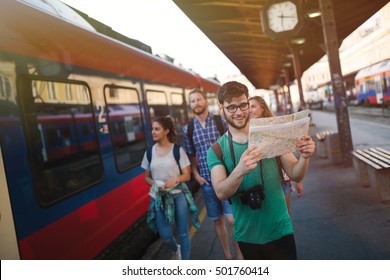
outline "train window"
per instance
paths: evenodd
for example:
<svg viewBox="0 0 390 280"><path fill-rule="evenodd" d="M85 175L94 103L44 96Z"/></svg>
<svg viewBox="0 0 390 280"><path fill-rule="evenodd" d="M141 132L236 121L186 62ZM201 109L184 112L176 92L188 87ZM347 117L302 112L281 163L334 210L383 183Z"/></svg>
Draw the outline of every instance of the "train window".
<svg viewBox="0 0 390 280"><path fill-rule="evenodd" d="M145 132L141 110L139 96L137 90L132 88L124 88L109 86L104 89L107 109L109 127L113 146L113 150L118 171L123 172L129 169L140 162L142 160L146 146Z"/></svg>
<svg viewBox="0 0 390 280"><path fill-rule="evenodd" d="M167 97L165 93L164 92L152 91L147 91L147 101L149 105L167 105Z"/></svg>
<svg viewBox="0 0 390 280"><path fill-rule="evenodd" d="M188 121L188 117L184 101L184 97L182 93L171 93L172 112L171 113L172 117L173 117L176 128L177 134L177 143L182 144L184 143L183 128L183 127Z"/></svg>
<svg viewBox="0 0 390 280"><path fill-rule="evenodd" d="M189 97L189 92L191 91L186 89L185 92L185 98L187 105L187 110L189 119L195 118L194 117L194 115L192 110L190 106Z"/></svg>
<svg viewBox="0 0 390 280"><path fill-rule="evenodd" d="M208 92L206 94L208 101L208 109L211 113L220 115L219 108L219 103L216 94Z"/></svg>
<svg viewBox="0 0 390 280"><path fill-rule="evenodd" d="M171 96L171 101L172 105L183 105L184 101L183 95L180 93L172 93Z"/></svg>
<svg viewBox="0 0 390 280"><path fill-rule="evenodd" d="M170 114L169 112L168 101L167 96L165 92L148 90L147 89L146 93L148 105L150 113L151 120L153 120L155 116L165 116Z"/></svg>
<svg viewBox="0 0 390 280"><path fill-rule="evenodd" d="M375 89L376 93L382 93L382 87L381 80L377 80L376 82L375 80Z"/></svg>
<svg viewBox="0 0 390 280"><path fill-rule="evenodd" d="M50 100L56 100L57 98L56 99L56 94L55 83L51 82L46 82L47 88L49 99Z"/></svg>
<svg viewBox="0 0 390 280"><path fill-rule="evenodd" d="M103 169L89 90L85 84L70 83L32 79L22 79L23 92L30 93L23 96L24 110L27 136L32 162L32 167L38 200L43 206L48 206L97 183L102 180Z"/></svg>
<svg viewBox="0 0 390 280"><path fill-rule="evenodd" d="M66 89L65 87L66 93L66 98L68 101L72 100L73 97L72 96L73 93L72 92L71 86L68 84L66 84Z"/></svg>
<svg viewBox="0 0 390 280"><path fill-rule="evenodd" d="M375 89L374 85L374 81L370 80L368 80L367 83L367 87L369 91L371 91Z"/></svg>
<svg viewBox="0 0 390 280"><path fill-rule="evenodd" d="M360 92L361 94L366 93L366 85L363 81L360 85Z"/></svg>
<svg viewBox="0 0 390 280"><path fill-rule="evenodd" d="M2 75L0 75L0 97L5 98L9 98L11 95L11 87L9 78L6 77Z"/></svg>

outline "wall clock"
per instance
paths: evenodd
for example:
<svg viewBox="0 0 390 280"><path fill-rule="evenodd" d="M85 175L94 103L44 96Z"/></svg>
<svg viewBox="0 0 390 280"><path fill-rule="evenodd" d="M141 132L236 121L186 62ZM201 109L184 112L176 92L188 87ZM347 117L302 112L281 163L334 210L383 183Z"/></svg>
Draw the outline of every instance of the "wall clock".
<svg viewBox="0 0 390 280"><path fill-rule="evenodd" d="M262 9L260 13L261 17L262 28L264 33L269 36L273 39L291 38L297 35L303 24L303 20L302 11L299 2L295 0L271 0L266 2Z"/></svg>

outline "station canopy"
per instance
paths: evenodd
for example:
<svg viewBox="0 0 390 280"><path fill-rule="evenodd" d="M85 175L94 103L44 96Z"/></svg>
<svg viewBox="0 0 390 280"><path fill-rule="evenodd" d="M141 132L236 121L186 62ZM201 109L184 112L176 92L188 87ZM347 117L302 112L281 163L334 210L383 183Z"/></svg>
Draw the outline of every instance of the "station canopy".
<svg viewBox="0 0 390 280"><path fill-rule="evenodd" d="M294 38L296 39L305 38L305 43L298 45L294 45L294 39L273 40L263 33L260 18L260 12L266 2L265 0L172 0L231 61L254 86L259 89L268 89L275 85L279 84L281 71L290 64L292 65L291 47L297 46L300 57L300 64L302 73L326 54L322 26L321 17L312 18L308 16L309 12L320 9L319 0L298 0L305 14L303 27ZM388 0L333 0L333 5L336 23L338 42L340 46L342 41L368 19L388 3ZM290 80L295 79L293 68L289 65Z"/></svg>

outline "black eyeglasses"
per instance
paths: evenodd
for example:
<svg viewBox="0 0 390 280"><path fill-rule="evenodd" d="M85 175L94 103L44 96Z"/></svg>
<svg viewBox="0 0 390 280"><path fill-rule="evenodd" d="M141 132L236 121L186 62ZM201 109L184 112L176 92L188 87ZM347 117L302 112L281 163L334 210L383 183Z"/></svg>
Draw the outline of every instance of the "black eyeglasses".
<svg viewBox="0 0 390 280"><path fill-rule="evenodd" d="M245 111L249 109L249 103L247 102L243 103L242 103L237 106L238 105L230 105L226 107L223 107L230 113L234 113L236 112L238 108L242 111Z"/></svg>

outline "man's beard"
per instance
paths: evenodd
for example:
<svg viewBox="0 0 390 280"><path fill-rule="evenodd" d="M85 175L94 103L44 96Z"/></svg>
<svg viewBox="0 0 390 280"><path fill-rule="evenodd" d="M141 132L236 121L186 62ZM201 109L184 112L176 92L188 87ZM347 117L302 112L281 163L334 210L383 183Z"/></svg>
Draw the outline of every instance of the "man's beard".
<svg viewBox="0 0 390 280"><path fill-rule="evenodd" d="M207 109L207 106L202 106L204 107L196 107L193 111L194 114L196 115L200 115L204 113ZM198 109L196 112L195 109Z"/></svg>
<svg viewBox="0 0 390 280"><path fill-rule="evenodd" d="M249 120L249 115L248 113L245 117L245 122L242 126L238 126L234 123L234 119L232 117L228 118L227 118L225 113L223 110L223 113L225 117L225 119L229 125L236 129L240 129L244 128L247 124Z"/></svg>

